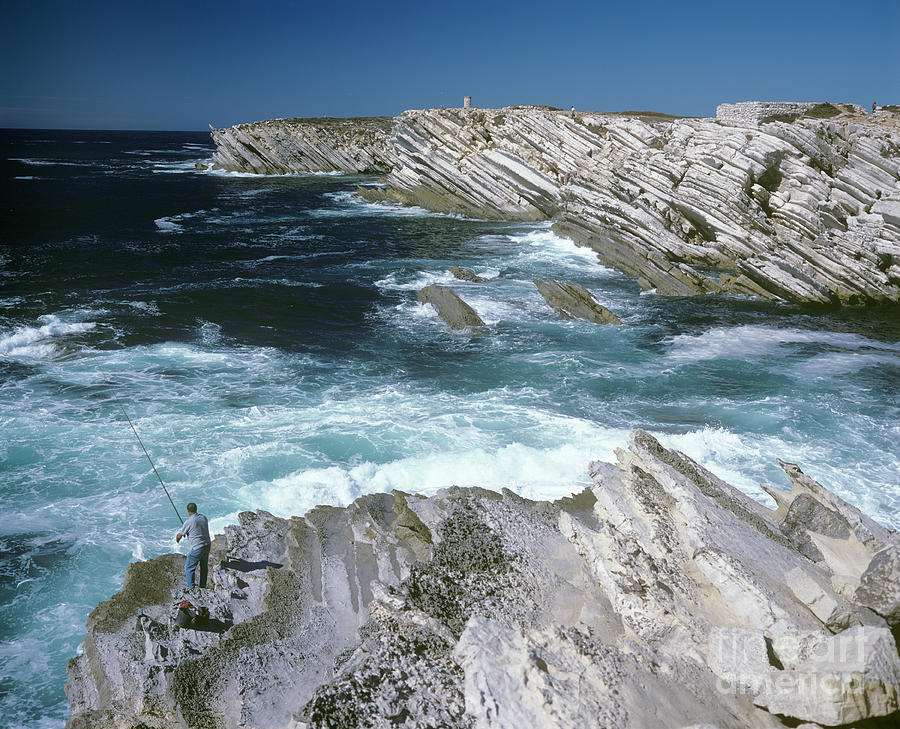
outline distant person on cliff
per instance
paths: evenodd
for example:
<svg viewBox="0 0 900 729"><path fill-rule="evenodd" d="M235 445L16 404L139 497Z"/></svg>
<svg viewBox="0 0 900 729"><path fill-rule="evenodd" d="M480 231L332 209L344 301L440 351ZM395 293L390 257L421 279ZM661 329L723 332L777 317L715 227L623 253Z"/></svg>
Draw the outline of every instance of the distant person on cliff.
<svg viewBox="0 0 900 729"><path fill-rule="evenodd" d="M208 569L208 561L211 544L208 527L207 517L197 512L197 505L192 502L187 504L188 519L184 522L176 537L176 542L180 542L183 537L188 537L191 549L186 558L185 568L186 586L188 590L193 589L195 583L194 576L199 564L199 579L197 583L200 588L206 588Z"/></svg>
<svg viewBox="0 0 900 729"><path fill-rule="evenodd" d="M574 104L571 108L570 113L572 118L574 119L575 117L575 107Z"/></svg>
<svg viewBox="0 0 900 729"><path fill-rule="evenodd" d="M873 102L872 107L872 113L874 114L876 110L876 102Z"/></svg>

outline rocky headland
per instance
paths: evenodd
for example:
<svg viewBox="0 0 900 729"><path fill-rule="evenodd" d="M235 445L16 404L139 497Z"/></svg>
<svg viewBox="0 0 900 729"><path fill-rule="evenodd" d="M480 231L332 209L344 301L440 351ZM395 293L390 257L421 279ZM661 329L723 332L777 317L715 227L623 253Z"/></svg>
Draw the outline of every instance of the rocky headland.
<svg viewBox="0 0 900 729"><path fill-rule="evenodd" d="M217 149L211 164L224 169L266 173L333 171L384 173L383 187L360 191L371 200L387 200L480 218L553 221L555 231L597 251L600 262L635 277L642 288L672 295L723 293L799 302L852 304L900 301L900 115L885 110L870 116L851 104L756 104L720 106L720 118L674 118L658 114L569 113L542 107L432 109L408 111L393 119L275 120L212 130Z"/></svg>
<svg viewBox="0 0 900 729"><path fill-rule="evenodd" d="M190 592L187 599L210 610L211 620L197 629L177 629L174 606L182 597L183 555L170 554L129 566L122 591L92 611L82 653L70 662L67 689L72 712L67 729L395 727L465 729L496 727L613 728L896 727L900 705L900 544L897 537L805 475L797 465L780 461L793 490L769 489L777 508L765 508L679 452L665 449L648 433L636 430L614 463L590 464L591 488L555 502L533 502L511 493L452 487L427 497L399 492L365 495L345 508L322 506L289 519L248 511L213 541L210 589Z"/></svg>
<svg viewBox="0 0 900 729"><path fill-rule="evenodd" d="M381 173L391 170L394 159L389 141L392 119L377 117L366 118L278 119L239 125L224 129L210 127L212 138L217 148L211 163L217 169L263 174L277 174L311 172Z"/></svg>

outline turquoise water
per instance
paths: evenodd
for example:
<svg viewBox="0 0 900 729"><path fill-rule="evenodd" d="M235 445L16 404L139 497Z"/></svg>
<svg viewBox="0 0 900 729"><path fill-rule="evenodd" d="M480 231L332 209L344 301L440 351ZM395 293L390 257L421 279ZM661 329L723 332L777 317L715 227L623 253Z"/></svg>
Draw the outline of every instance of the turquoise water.
<svg viewBox="0 0 900 729"><path fill-rule="evenodd" d="M427 492L452 484L510 488L530 498L555 498L585 487L589 460L612 460L633 427L645 428L765 503L759 482L789 486L774 458L796 461L808 473L888 526L899 527L900 329L897 309L832 311L718 298L676 299L641 293L633 281L599 265L592 253L554 235L547 226L474 221L361 202L352 192L373 179L337 176L257 177L196 172L193 164L212 153L205 134L6 132L2 168L11 206L1 214L0 254L0 727L61 727L65 720L65 663L79 648L89 610L119 589L127 563L172 551L178 522L115 398L125 406L182 514L185 501L195 500L218 532L245 509L265 509L288 517L322 503L345 504L361 494L392 489ZM540 299L533 277L581 282L625 321L609 328L557 318ZM414 294L428 282L452 286L489 324L485 335L451 332ZM489 280L481 285L456 281L446 270L453 264L468 266Z"/></svg>

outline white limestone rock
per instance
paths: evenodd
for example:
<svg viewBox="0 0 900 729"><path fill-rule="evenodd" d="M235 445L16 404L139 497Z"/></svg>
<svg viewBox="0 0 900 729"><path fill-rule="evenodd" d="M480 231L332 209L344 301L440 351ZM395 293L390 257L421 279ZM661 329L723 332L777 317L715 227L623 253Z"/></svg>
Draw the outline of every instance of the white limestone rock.
<svg viewBox="0 0 900 729"><path fill-rule="evenodd" d="M469 621L452 654L464 671L466 714L474 719L474 729L571 729L622 729L648 726L673 729L711 718L720 727L761 727L770 724L766 715L742 704L742 700L716 691L707 673L705 685L697 681L697 673L687 664L676 661L656 662L638 650L620 650L576 629L523 630L475 615Z"/></svg>
<svg viewBox="0 0 900 729"><path fill-rule="evenodd" d="M757 124L777 106L752 103L724 121L707 119L647 119L591 113L572 115L541 108L415 110L391 120L276 120L212 131L217 148L212 164L223 169L269 173L321 170L387 172L384 188L360 190L368 199L398 201L440 211L494 219L552 220L556 230L597 251L601 262L636 277L641 287L663 294L728 293L794 301L849 304L900 300L900 258L894 250L900 241L900 129L893 123L858 115L847 104L838 118ZM786 105L798 113L809 105ZM886 252L870 256L873 246Z"/></svg>
<svg viewBox="0 0 900 729"><path fill-rule="evenodd" d="M755 697L762 691L771 673L777 669L771 665L766 639L762 631L750 629L714 628L711 632L709 638L707 661L710 668L720 680L719 687L726 692L745 693Z"/></svg>
<svg viewBox="0 0 900 729"><path fill-rule="evenodd" d="M772 672L755 701L772 712L830 726L842 725L870 718L888 716L900 710L900 661L894 639L888 629L869 626L856 626L836 635L828 636L822 634L785 636L774 642L774 649L785 665L785 670Z"/></svg>
<svg viewBox="0 0 900 729"><path fill-rule="evenodd" d="M900 539L895 535L884 549L875 554L861 575L855 597L858 602L884 617L893 628L900 628Z"/></svg>
<svg viewBox="0 0 900 729"><path fill-rule="evenodd" d="M278 119L238 125L223 129L210 128L212 137L217 148L211 160L211 168L231 171L270 174L341 171L354 173L387 171L393 164L394 156L387 139L392 120L386 118L324 119Z"/></svg>
<svg viewBox="0 0 900 729"><path fill-rule="evenodd" d="M677 451L667 450L644 431L636 431L615 464L591 463L592 488L556 502L532 502L513 493L451 487L426 498L396 492L363 496L345 508L320 506L301 518L281 519L265 512L244 513L214 541L210 589L192 594L190 599L209 608L214 620L207 631L174 629L174 603L181 599L182 556L167 555L129 567L123 591L91 613L83 653L69 664L70 729L185 726L193 728L321 729L336 727L475 729L490 726L624 729L640 725L670 729L708 724L725 729L769 729L803 721L833 723L896 716L900 671L895 643L882 617L856 602L856 583L871 587L883 578L885 530L785 462L795 493L776 492L777 510L762 506ZM808 674L823 678L808 691L803 681Z"/></svg>
<svg viewBox="0 0 900 729"><path fill-rule="evenodd" d="M891 632L885 627L856 626L836 635L821 631L800 631L767 638L761 630L716 628L710 635L708 658L709 666L719 678L722 692L740 692L753 696L756 704L776 714L829 726L843 725L862 720L893 715L900 707L900 660Z"/></svg>

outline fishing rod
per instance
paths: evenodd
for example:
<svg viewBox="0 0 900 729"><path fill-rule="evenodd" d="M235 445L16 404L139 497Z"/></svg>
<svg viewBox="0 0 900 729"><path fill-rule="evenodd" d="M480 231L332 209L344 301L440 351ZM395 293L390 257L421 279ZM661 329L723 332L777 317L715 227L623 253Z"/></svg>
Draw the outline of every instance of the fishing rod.
<svg viewBox="0 0 900 729"><path fill-rule="evenodd" d="M130 426L142 448L167 497L172 505L179 520L183 524L184 522L179 513L154 464L141 439L120 400L114 394L114 398L119 405Z"/></svg>

